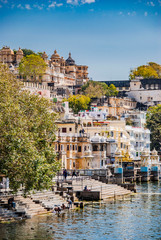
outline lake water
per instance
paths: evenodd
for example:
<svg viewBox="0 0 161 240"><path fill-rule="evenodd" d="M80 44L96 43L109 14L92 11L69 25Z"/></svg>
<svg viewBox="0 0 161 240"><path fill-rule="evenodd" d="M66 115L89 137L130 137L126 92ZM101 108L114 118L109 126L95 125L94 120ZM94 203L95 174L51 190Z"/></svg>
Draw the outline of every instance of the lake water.
<svg viewBox="0 0 161 240"><path fill-rule="evenodd" d="M42 240L63 240L61 239L70 240L102 240L106 239L113 240L131 240L136 239L140 240L155 239L161 240L161 182L157 183L153 183L137 185L137 191L140 192L132 198L124 201L108 202L105 204L95 204L90 206L86 206L84 210L74 211L69 211L60 214L60 216L54 215L42 216L32 218L20 223L16 223L0 225L0 240L27 240L31 239Z"/></svg>

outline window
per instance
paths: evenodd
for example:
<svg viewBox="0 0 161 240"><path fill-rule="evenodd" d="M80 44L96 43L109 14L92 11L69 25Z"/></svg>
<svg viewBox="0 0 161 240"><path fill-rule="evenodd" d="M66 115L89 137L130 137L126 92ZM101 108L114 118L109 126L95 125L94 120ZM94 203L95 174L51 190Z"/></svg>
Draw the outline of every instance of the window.
<svg viewBox="0 0 161 240"><path fill-rule="evenodd" d="M72 150L72 145L70 145L70 150Z"/></svg>
<svg viewBox="0 0 161 240"><path fill-rule="evenodd" d="M138 157L138 152L136 152L136 157Z"/></svg>
<svg viewBox="0 0 161 240"><path fill-rule="evenodd" d="M103 167L103 160L101 160L101 167Z"/></svg>
<svg viewBox="0 0 161 240"><path fill-rule="evenodd" d="M55 146L55 150L57 150L57 143Z"/></svg>
<svg viewBox="0 0 161 240"><path fill-rule="evenodd" d="M67 151L69 151L69 145L67 145Z"/></svg>
<svg viewBox="0 0 161 240"><path fill-rule="evenodd" d="M123 144L121 142L121 148L123 148Z"/></svg>
<svg viewBox="0 0 161 240"><path fill-rule="evenodd" d="M105 150L104 149L103 144L101 147L101 151Z"/></svg>
<svg viewBox="0 0 161 240"><path fill-rule="evenodd" d="M72 131L72 128L69 128L69 131Z"/></svg>
<svg viewBox="0 0 161 240"><path fill-rule="evenodd" d="M84 151L88 150L87 149L86 145L84 148Z"/></svg>
<svg viewBox="0 0 161 240"><path fill-rule="evenodd" d="M63 145L61 145L61 151L63 151L64 147L63 149Z"/></svg>
<svg viewBox="0 0 161 240"><path fill-rule="evenodd" d="M113 131L111 131L111 137L113 137Z"/></svg>
<svg viewBox="0 0 161 240"><path fill-rule="evenodd" d="M66 128L62 128L62 133L66 133Z"/></svg>
<svg viewBox="0 0 161 240"><path fill-rule="evenodd" d="M81 146L78 146L78 152L79 152L83 151L81 150Z"/></svg>
<svg viewBox="0 0 161 240"><path fill-rule="evenodd" d="M73 162L73 168L75 168L75 162Z"/></svg>
<svg viewBox="0 0 161 240"><path fill-rule="evenodd" d="M77 152L77 145L75 145L75 149Z"/></svg>
<svg viewBox="0 0 161 240"><path fill-rule="evenodd" d="M74 150L74 144L73 146L73 152Z"/></svg>
<svg viewBox="0 0 161 240"><path fill-rule="evenodd" d="M98 146L96 145L93 146L93 151L98 151Z"/></svg>
<svg viewBox="0 0 161 240"><path fill-rule="evenodd" d="M121 137L123 137L123 133L121 131L120 136Z"/></svg>

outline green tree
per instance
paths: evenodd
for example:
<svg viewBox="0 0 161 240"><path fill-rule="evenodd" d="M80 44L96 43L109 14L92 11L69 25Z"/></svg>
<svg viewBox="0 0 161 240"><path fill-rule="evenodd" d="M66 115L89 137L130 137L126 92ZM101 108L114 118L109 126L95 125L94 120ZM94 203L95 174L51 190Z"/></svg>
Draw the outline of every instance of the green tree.
<svg viewBox="0 0 161 240"><path fill-rule="evenodd" d="M17 192L22 183L26 193L27 192L33 189L39 190L48 188L51 186L53 177L59 168L60 164L56 159L54 149L52 144L55 139L56 126L55 125L56 114L52 110L52 105L48 100L35 95L33 95L28 92L23 90L20 82L11 74L6 66L1 64L0 67L0 172L9 177L10 181L10 188Z"/></svg>
<svg viewBox="0 0 161 240"><path fill-rule="evenodd" d="M107 93L106 91L106 96L110 97L113 96L117 96L118 94L118 92L116 88L112 83L108 88Z"/></svg>
<svg viewBox="0 0 161 240"><path fill-rule="evenodd" d="M69 107L72 108L73 112L77 114L80 110L84 110L88 109L90 101L90 98L88 96L82 95L72 95L74 96L70 96L67 100L64 100L69 102Z"/></svg>
<svg viewBox="0 0 161 240"><path fill-rule="evenodd" d="M147 125L146 123L147 128L151 131L151 149L156 148L156 150L160 150L161 148L161 104L159 104L153 107L150 107L147 112Z"/></svg>
<svg viewBox="0 0 161 240"><path fill-rule="evenodd" d="M156 66L155 63L149 63L148 65L144 65L140 66L133 70L131 70L129 77L131 79L135 79L135 77L151 78L158 78L159 76L156 70Z"/></svg>
<svg viewBox="0 0 161 240"><path fill-rule="evenodd" d="M19 65L19 71L20 75L21 75L25 78L27 78L34 81L39 81L43 75L45 73L47 66L47 65L43 59L40 56L36 55L32 55L34 54L26 56L22 59ZM38 79L39 77L40 79Z"/></svg>
<svg viewBox="0 0 161 240"><path fill-rule="evenodd" d="M107 96L116 96L118 93L118 91L117 91L115 86L112 84L108 87L109 86L105 83L96 81L89 81L88 83L83 86L82 85L82 90L83 94L84 94L90 97L91 98L100 98L106 95Z"/></svg>
<svg viewBox="0 0 161 240"><path fill-rule="evenodd" d="M25 57L29 55L35 54L35 52L30 49L25 49L27 48L23 49L22 49L24 56Z"/></svg>
<svg viewBox="0 0 161 240"><path fill-rule="evenodd" d="M158 64L154 62L149 62L148 65L152 67L157 73L159 78L161 77L161 65Z"/></svg>

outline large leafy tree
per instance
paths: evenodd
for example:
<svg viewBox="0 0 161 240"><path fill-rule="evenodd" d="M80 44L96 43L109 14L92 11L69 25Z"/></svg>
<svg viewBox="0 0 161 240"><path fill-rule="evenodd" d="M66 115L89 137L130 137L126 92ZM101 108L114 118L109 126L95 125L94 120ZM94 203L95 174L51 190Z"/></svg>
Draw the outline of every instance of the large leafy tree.
<svg viewBox="0 0 161 240"><path fill-rule="evenodd" d="M22 59L19 65L19 72L24 78L28 78L29 80L38 81L39 81L44 74L46 70L47 66L47 65L43 59L38 55L32 54L27 56Z"/></svg>
<svg viewBox="0 0 161 240"><path fill-rule="evenodd" d="M90 81L82 87L82 91L83 93L91 98L100 98L104 96L116 96L118 93L118 91L117 91L115 86L112 83L109 87L106 83L95 81Z"/></svg>
<svg viewBox="0 0 161 240"><path fill-rule="evenodd" d="M0 172L9 177L10 181L10 188L17 191L22 184L26 192L33 189L40 190L51 186L53 177L59 168L60 164L55 158L55 153L52 144L55 139L56 126L55 125L56 114L52 110L52 105L48 100L31 94L29 92L23 91L20 82L11 74L6 66L1 64L0 67Z"/></svg>
<svg viewBox="0 0 161 240"><path fill-rule="evenodd" d="M25 57L28 55L35 54L35 52L33 50L29 49L25 49L27 48L23 49L22 50Z"/></svg>
<svg viewBox="0 0 161 240"><path fill-rule="evenodd" d="M159 104L153 107L150 107L147 112L147 127L151 132L151 149L156 148L156 150L161 150L161 104Z"/></svg>
<svg viewBox="0 0 161 240"><path fill-rule="evenodd" d="M80 110L84 110L88 109L90 101L90 98L88 96L82 95L72 95L74 96L70 96L67 100L69 103L70 108L72 108L73 112L77 114Z"/></svg>
<svg viewBox="0 0 161 240"><path fill-rule="evenodd" d="M161 75L161 65L157 64L153 62L150 62L146 65L144 65L140 66L133 70L131 70L129 77L130 79L134 79L135 77L150 78L159 78Z"/></svg>

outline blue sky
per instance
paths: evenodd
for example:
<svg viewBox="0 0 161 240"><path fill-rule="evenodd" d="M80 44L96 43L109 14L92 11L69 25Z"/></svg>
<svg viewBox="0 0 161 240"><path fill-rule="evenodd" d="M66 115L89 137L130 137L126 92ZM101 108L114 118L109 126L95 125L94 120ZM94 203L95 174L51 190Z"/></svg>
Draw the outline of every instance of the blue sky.
<svg viewBox="0 0 161 240"><path fill-rule="evenodd" d="M153 61L161 64L161 0L67 0L57 0L51 1L35 0L0 0L0 47L5 45L9 46L13 49L17 49L18 47L31 49L35 51L46 51L49 56L57 49L58 53L66 59L68 56L70 50L73 58L78 64L85 64L89 66L89 76L95 80L127 80L130 69L145 64L149 61Z"/></svg>

